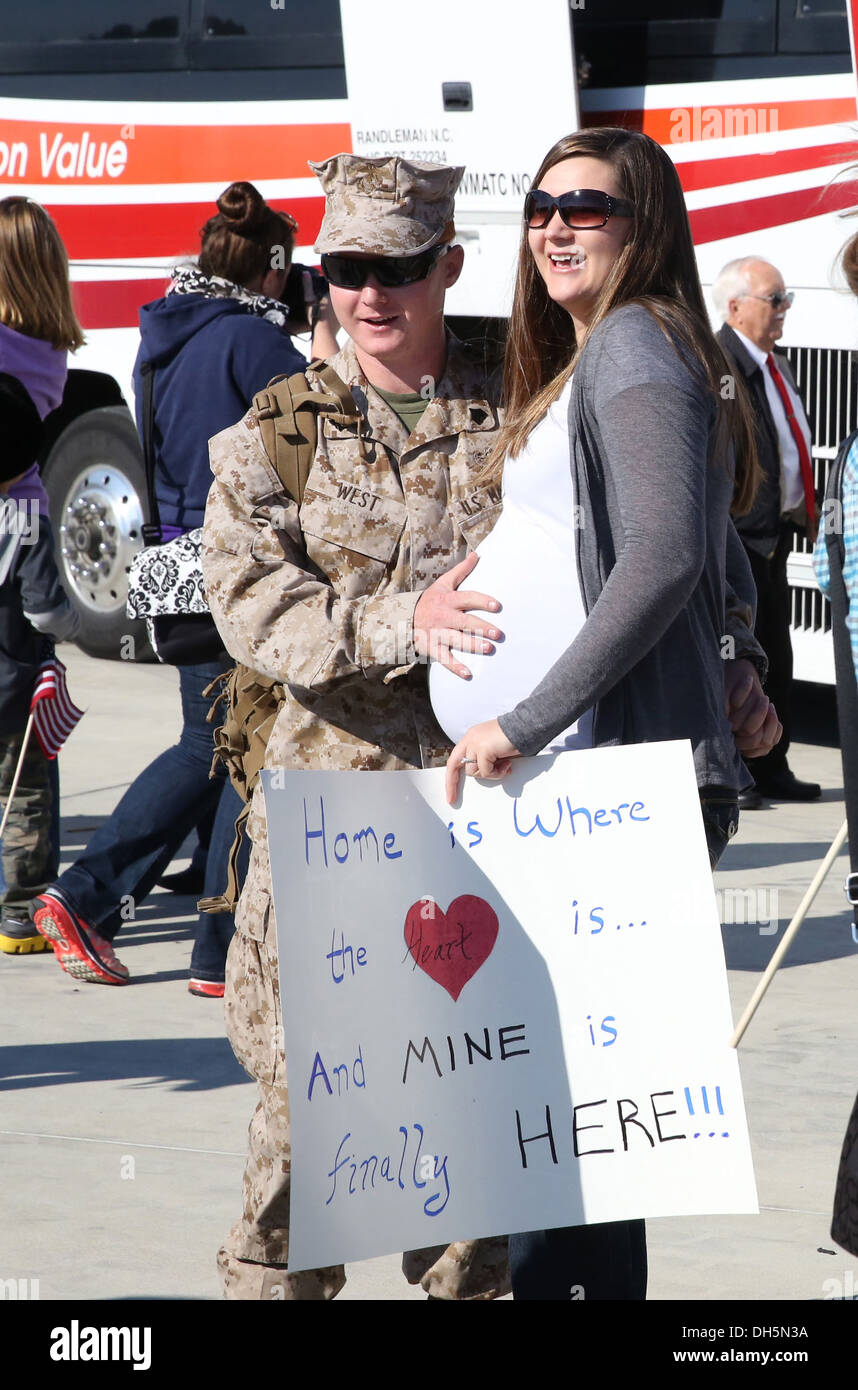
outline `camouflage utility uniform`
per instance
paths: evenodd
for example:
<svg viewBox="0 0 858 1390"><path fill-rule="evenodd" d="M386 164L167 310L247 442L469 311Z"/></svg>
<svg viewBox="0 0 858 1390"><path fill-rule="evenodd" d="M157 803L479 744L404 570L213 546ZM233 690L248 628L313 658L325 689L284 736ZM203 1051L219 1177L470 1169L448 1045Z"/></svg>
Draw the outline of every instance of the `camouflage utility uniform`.
<svg viewBox="0 0 858 1390"><path fill-rule="evenodd" d="M486 373L455 338L449 338L445 373L413 433L369 385L350 346L331 361L363 416L360 427L323 420L300 511L285 493L265 453L253 413L210 441L213 484L205 519L203 564L208 601L226 646L238 660L289 685L267 748L267 767L384 770L441 766L451 747L431 714L425 664L417 663L411 627L420 593L468 554L488 534L500 510L500 490L475 482L500 426L496 392L486 398ZM345 1283L342 1266L288 1276L289 1118L277 979L277 949L262 787L256 786L249 824L253 848L227 965L226 1014L229 1039L240 1062L260 1084L261 1097L251 1124L243 1213L218 1257L228 1297L332 1298ZM405 1276L439 1298L488 1298L507 1292L506 1241L499 1238L410 1253L404 1260Z"/></svg>

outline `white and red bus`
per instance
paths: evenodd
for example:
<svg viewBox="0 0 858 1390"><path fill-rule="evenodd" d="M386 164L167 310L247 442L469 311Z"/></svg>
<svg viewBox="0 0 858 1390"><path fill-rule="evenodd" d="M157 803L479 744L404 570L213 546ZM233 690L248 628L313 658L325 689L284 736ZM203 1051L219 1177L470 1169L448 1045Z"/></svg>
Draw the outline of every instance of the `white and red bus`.
<svg viewBox="0 0 858 1390"><path fill-rule="evenodd" d="M129 407L138 307L162 292L172 266L194 252L217 193L234 178L252 179L275 206L286 207L299 218L297 259L310 262L323 204L307 162L345 149L465 164L466 172L457 202L457 230L467 252L466 269L448 304L455 323L470 335L509 313L523 196L537 161L555 139L581 124L616 123L643 129L663 143L677 164L687 196L704 285L732 257L756 251L775 262L796 294L785 337L809 404L820 476L858 414L851 349L858 343L858 314L832 272L837 250L851 230L840 214L858 205L858 190L842 173L856 158L856 85L845 0L537 0L338 0L44 0L5 19L0 39L0 196L22 190L50 208L70 252L76 300L89 341L76 358L63 405L53 418L43 470L52 499L64 577L84 619L83 646L113 656L128 625L124 615L125 569L140 540L142 467ZM813 680L833 679L827 613L800 545L791 564L796 675Z"/></svg>

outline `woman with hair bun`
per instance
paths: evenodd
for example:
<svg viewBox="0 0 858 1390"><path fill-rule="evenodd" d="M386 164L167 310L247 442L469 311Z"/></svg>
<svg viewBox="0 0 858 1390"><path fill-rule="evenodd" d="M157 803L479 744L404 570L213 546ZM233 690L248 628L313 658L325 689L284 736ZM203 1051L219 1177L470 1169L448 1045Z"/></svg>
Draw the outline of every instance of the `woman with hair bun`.
<svg viewBox="0 0 858 1390"><path fill-rule="evenodd" d="M253 184L236 181L218 197L218 212L202 227L199 261L177 267L165 295L140 310L141 343L134 372L138 427L143 437L143 364L151 370L154 413L152 440L161 540L167 542L202 525L210 484L208 440L243 416L253 396L275 376L302 371L306 361L291 341L289 311L281 299L289 273L296 222L290 215L270 208ZM183 726L179 741L140 774L77 861L39 899L35 925L52 941L59 964L76 978L96 983L124 985L129 974L111 945L123 922L119 905L130 898L139 904L159 879L191 829L197 826L208 845L204 882L198 859L173 887L217 897L225 888L227 859L241 802L226 779L209 780L214 730L205 718L211 701L202 693L231 663L225 652L213 650L208 659L179 666ZM226 953L234 924L230 916L199 915L188 990L204 997L223 997ZM328 310L321 316L312 347L324 356L336 351L335 323Z"/></svg>
<svg viewBox="0 0 858 1390"><path fill-rule="evenodd" d="M305 361L290 339L289 312L282 300L292 258L295 218L270 208L253 184L236 181L217 200L218 212L202 227L199 261L177 267L165 296L143 307L140 312L141 343L134 374L138 421L141 432L142 364L149 361L154 369L154 441L158 466L156 494L165 538L201 526L211 478L208 460L208 439L241 418L253 396L274 376L302 370ZM314 354L327 356L338 350L332 338L313 342ZM328 318L320 320L316 338L330 331Z"/></svg>

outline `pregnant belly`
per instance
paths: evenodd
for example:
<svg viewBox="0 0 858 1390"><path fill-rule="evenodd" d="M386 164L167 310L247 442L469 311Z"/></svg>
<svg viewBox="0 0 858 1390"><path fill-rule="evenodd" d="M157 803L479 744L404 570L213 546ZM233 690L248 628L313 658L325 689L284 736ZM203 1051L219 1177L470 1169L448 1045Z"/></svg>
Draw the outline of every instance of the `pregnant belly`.
<svg viewBox="0 0 858 1390"><path fill-rule="evenodd" d="M431 664L429 675L429 692L436 719L452 741L457 742L471 726L507 712L532 691L574 639L585 619L573 556L566 550L553 552L546 533L532 526L524 528L513 538L504 532L503 520L478 548L479 563L466 581L466 587L495 598L503 605L499 614L479 613L499 626L505 637L491 655L465 652L458 655L473 674L467 682L436 662ZM558 740L570 746L563 735Z"/></svg>

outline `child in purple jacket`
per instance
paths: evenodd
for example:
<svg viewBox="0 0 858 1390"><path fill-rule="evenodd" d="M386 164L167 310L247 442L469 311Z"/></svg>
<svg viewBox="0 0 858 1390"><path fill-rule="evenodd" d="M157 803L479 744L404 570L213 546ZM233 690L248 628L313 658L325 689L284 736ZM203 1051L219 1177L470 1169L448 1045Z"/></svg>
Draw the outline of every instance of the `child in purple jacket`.
<svg viewBox="0 0 858 1390"><path fill-rule="evenodd" d="M4 810L22 748L32 694L41 662L51 654L52 642L74 636L79 620L62 587L55 561L47 498L36 463L43 441L42 419L61 403L67 373L66 356L84 341L72 306L66 254L53 222L38 204L20 196L0 200L0 801ZM30 920L31 901L55 878L58 865L58 783L55 761L47 760L34 736L30 738L0 849L0 951L15 955L43 949L46 944Z"/></svg>

